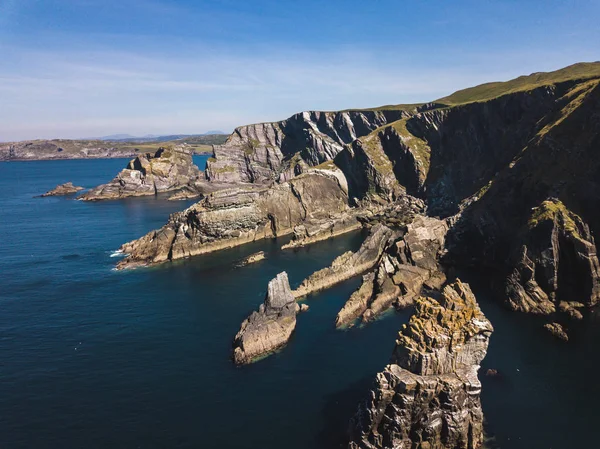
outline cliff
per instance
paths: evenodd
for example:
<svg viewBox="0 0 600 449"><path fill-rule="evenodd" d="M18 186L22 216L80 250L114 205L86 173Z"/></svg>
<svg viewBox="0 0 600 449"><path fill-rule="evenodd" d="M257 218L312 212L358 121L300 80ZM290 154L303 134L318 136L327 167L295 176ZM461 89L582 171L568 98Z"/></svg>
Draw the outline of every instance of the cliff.
<svg viewBox="0 0 600 449"><path fill-rule="evenodd" d="M424 296L416 302L415 313L399 335L390 363L377 377L368 399L361 405L350 427L351 440L349 449L400 448L427 449L479 449L483 442L483 414L480 401L481 385L477 376L479 366L486 354L493 327L481 311L468 285L457 281L443 289L439 301Z"/></svg>
<svg viewBox="0 0 600 449"><path fill-rule="evenodd" d="M309 225L347 219L348 205L347 194L335 176L322 172L315 172L296 177L288 182L269 187L265 186L249 186L226 189L209 194L202 200L184 211L172 215L167 224L157 231L153 231L138 240L123 245L121 249L128 256L119 263L118 268L152 264L193 256L239 245L252 241L291 234L296 226L305 223Z"/></svg>

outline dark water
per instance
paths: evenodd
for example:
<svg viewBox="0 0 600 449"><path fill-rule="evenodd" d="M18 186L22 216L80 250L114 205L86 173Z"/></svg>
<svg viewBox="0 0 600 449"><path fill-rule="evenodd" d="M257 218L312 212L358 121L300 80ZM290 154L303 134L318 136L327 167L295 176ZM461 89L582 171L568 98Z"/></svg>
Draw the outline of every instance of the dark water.
<svg viewBox="0 0 600 449"><path fill-rule="evenodd" d="M191 203L151 198L85 204L68 198L31 198L67 180L88 187L107 181L125 164L124 160L1 163L0 171L0 448L285 448L296 449L340 447L348 421L376 373L389 359L397 331L411 312L395 313L365 328L342 332L333 329L335 314L358 284L356 278L309 299L310 312L300 315L296 333L286 350L253 365L237 369L230 361L231 342L243 319L262 302L268 280L285 269L294 285L344 251L357 248L362 240L358 232L297 251L277 251L283 241L266 241L166 266L122 272L112 270L117 259L109 257L119 245L163 224L169 214ZM506 312L486 298L485 281L473 277L484 309L496 327L485 366L501 370L502 378L484 378L483 404L494 446L505 448L550 448L597 447L595 422L600 416L597 405L600 392L596 378L598 333L594 315L588 318L569 345L560 344L539 330L539 322ZM267 260L242 268L235 268L235 261L257 250L266 250Z"/></svg>

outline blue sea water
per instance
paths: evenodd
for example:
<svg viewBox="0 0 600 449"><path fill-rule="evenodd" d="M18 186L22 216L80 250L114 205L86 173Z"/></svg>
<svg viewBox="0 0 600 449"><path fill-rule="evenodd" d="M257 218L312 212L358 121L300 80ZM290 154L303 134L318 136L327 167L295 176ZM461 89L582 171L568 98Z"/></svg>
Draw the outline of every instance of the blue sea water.
<svg viewBox="0 0 600 449"><path fill-rule="evenodd" d="M110 256L123 243L163 225L170 213L183 209L193 201L174 202L155 197L84 204L69 197L33 198L67 180L88 188L109 180L127 163L124 159L0 163L0 448L179 448L318 449L343 447L347 424L374 377L388 362L398 330L411 314L410 310L394 313L363 328L337 332L333 325L338 310L360 282L356 278L309 298L310 311L299 316L297 330L286 349L253 365L237 368L230 362L231 342L244 318L263 301L266 285L278 272L286 270L294 286L312 272L327 265L342 252L358 248L363 237L354 233L296 251L279 251L284 240L270 240L154 268L120 272L112 270L118 259ZM482 377L484 413L491 446L511 449L596 447L595 422L599 419L598 352L598 314L590 314L572 334L571 344L558 343L540 329L541 321L509 313L488 298L485 277L465 274L476 290L482 307L496 328L483 368L499 369L500 378ZM239 269L235 265L242 257L259 250L267 251L265 260ZM207 158L196 159L201 168Z"/></svg>

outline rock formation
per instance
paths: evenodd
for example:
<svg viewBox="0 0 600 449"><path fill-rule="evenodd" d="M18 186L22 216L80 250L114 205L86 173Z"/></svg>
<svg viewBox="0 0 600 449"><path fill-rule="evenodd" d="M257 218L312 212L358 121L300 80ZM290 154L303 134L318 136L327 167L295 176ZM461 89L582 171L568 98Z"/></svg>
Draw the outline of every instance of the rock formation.
<svg viewBox="0 0 600 449"><path fill-rule="evenodd" d="M385 249L395 237L394 232L390 229L383 225L377 225L371 229L370 233L357 252L348 251L337 258L332 262L331 266L318 271L313 274L303 281L297 289L293 292L295 297L303 297L310 294L330 287L338 283L360 274L372 268L379 260Z"/></svg>
<svg viewBox="0 0 600 449"><path fill-rule="evenodd" d="M575 214L568 210L560 200L554 198L543 202L539 207L535 208L528 222L528 228L516 267L507 279L506 286L507 301L512 309L527 312L546 314L554 312L559 292L559 278L565 281L560 284L561 296L581 300L585 305L592 306L600 300L600 264L597 256L595 243L588 226Z"/></svg>
<svg viewBox="0 0 600 449"><path fill-rule="evenodd" d="M568 335L561 324L555 322L553 323L548 323L544 325L544 328L554 336L559 339L564 341L568 341L569 339Z"/></svg>
<svg viewBox="0 0 600 449"><path fill-rule="evenodd" d="M161 192L170 192L178 190L198 191L199 187L195 184L199 181L200 171L193 163L191 150L181 146L168 148L161 148L154 154L149 153L139 156L133 160L110 182L92 189L81 196L80 199L90 201L121 198L135 196L155 195Z"/></svg>
<svg viewBox="0 0 600 449"><path fill-rule="evenodd" d="M440 287L445 281L445 277L438 264L439 253L443 249L445 236L448 228L444 221L428 217L418 216L406 226L406 233L391 244L387 246L375 266L375 270L364 276L361 286L352 295L336 317L336 327L351 325L357 318L362 317L363 321L370 321L387 310L394 304L398 307L405 307L413 302L414 298L420 294L424 285L435 289Z"/></svg>
<svg viewBox="0 0 600 449"><path fill-rule="evenodd" d="M85 188L78 186L74 186L72 182L68 182L63 184L58 185L53 189L39 196L42 197L67 195L77 193Z"/></svg>
<svg viewBox="0 0 600 449"><path fill-rule="evenodd" d="M121 249L128 257L119 262L119 268L160 263L169 260L173 260L233 247L265 238L289 235L297 225L317 223L342 217L349 210L347 194L335 176L320 172L297 176L288 182L271 186L248 186L223 190L209 194L202 200L184 211L172 215L167 224L157 231L153 231L137 240L123 245Z"/></svg>
<svg viewBox="0 0 600 449"><path fill-rule="evenodd" d="M240 267L255 263L265 259L266 257L265 253L264 251L261 251L254 253L244 258L239 264Z"/></svg>
<svg viewBox="0 0 600 449"><path fill-rule="evenodd" d="M443 289L439 302L431 298L423 297L417 300L415 313L399 335L390 364L378 375L369 397L360 407L350 426L351 440L349 449L401 448L422 449L479 449L483 442L483 414L480 402L481 385L477 375L480 364L486 354L489 340L494 328L480 310L475 298L468 285L457 281Z"/></svg>
<svg viewBox="0 0 600 449"><path fill-rule="evenodd" d="M235 337L234 342L233 360L237 364L246 364L269 354L285 345L291 337L296 325L296 316L300 309L294 298L290 289L287 273L282 272L269 282L267 294L264 303L259 308L258 312L254 312L242 323L241 328Z"/></svg>

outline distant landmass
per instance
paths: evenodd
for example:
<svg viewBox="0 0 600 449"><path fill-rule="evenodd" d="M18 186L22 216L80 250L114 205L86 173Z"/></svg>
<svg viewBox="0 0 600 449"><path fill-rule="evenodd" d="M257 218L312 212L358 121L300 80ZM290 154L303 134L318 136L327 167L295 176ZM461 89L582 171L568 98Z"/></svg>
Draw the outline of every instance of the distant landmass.
<svg viewBox="0 0 600 449"><path fill-rule="evenodd" d="M193 137L219 135L219 136L227 134L218 130L214 130L199 134L182 134L160 135L149 134L144 136L134 136L130 134L116 134L107 136L85 139L83 140L97 140L113 142L163 142Z"/></svg>

